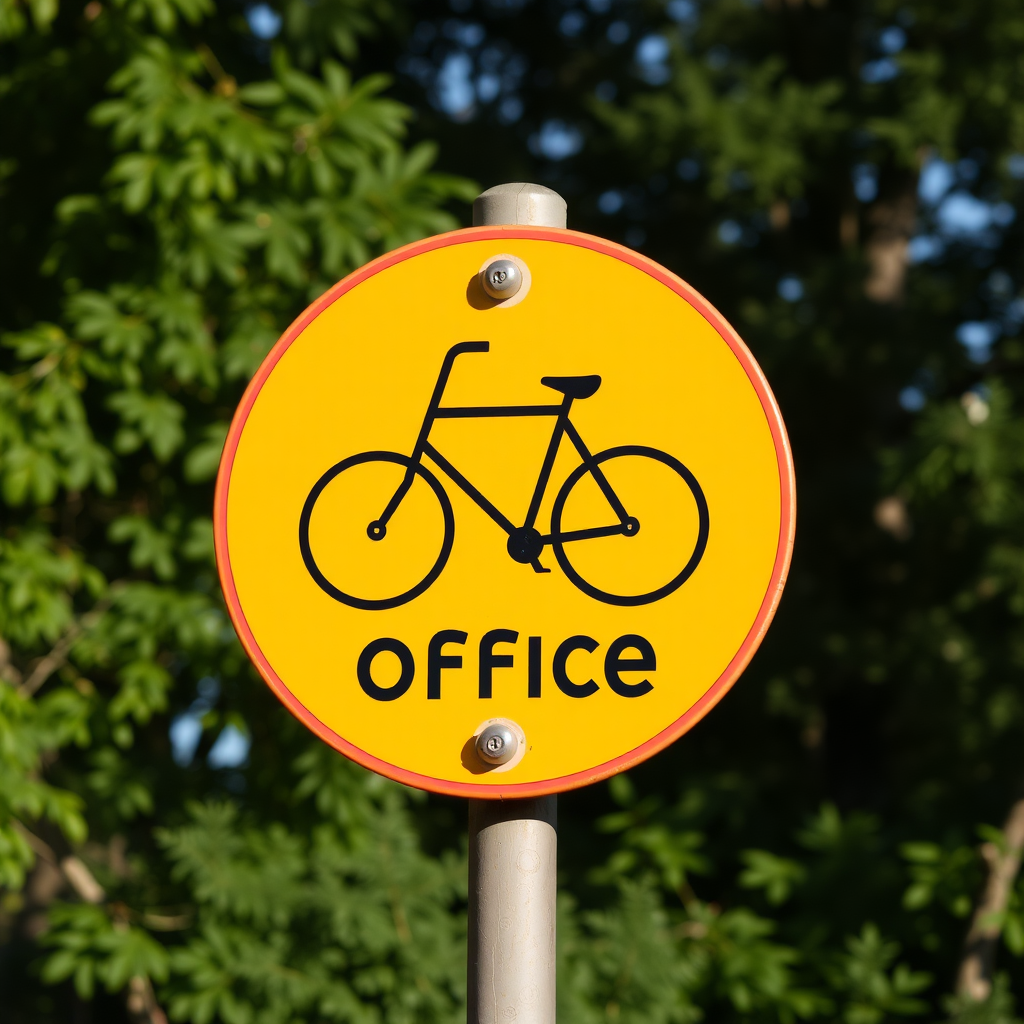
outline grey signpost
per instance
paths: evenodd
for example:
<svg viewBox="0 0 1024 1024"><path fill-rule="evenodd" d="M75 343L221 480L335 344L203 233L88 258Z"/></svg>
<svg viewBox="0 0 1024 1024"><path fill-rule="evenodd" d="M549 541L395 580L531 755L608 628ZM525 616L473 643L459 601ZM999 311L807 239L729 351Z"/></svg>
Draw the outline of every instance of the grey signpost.
<svg viewBox="0 0 1024 1024"><path fill-rule="evenodd" d="M515 800L469 800L469 926L468 959L468 1024L556 1024L555 936L557 848L557 796ZM557 193L540 185L510 182L485 191L473 202L474 225L528 225L562 228L566 227L566 203Z"/></svg>

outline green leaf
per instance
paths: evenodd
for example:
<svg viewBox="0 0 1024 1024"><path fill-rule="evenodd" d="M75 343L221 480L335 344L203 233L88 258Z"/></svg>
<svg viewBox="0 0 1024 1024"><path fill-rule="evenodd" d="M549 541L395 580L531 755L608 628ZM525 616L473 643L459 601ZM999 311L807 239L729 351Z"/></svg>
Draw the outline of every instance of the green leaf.
<svg viewBox="0 0 1024 1024"><path fill-rule="evenodd" d="M765 889L765 895L769 903L776 905L783 903L789 896L794 886L802 882L806 876L806 869L797 862L776 856L767 851L759 850L747 850L741 856L748 867L739 875L739 883L745 887Z"/></svg>
<svg viewBox="0 0 1024 1024"><path fill-rule="evenodd" d="M145 724L155 712L163 711L167 706L167 694L172 682L171 676L163 666L150 661L137 660L126 665L118 672L120 690L110 703L109 712L112 721L117 722L131 716L138 724Z"/></svg>
<svg viewBox="0 0 1024 1024"><path fill-rule="evenodd" d="M165 463L183 443L184 433L182 425L185 415L183 407L167 395L159 394L146 394L138 390L120 391L111 396L107 403L108 407L119 415L123 424L114 439L115 450L122 453L132 453L147 442L155 456Z"/></svg>

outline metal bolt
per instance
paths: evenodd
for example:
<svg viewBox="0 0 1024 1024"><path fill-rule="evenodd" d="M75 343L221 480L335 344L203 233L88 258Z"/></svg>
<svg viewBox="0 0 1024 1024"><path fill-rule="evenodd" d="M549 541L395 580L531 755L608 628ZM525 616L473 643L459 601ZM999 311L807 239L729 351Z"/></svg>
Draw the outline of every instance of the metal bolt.
<svg viewBox="0 0 1024 1024"><path fill-rule="evenodd" d="M507 724L496 722L483 729L477 738L476 745L477 753L481 760L488 764L495 765L503 765L512 759L518 751L519 741L513 729Z"/></svg>
<svg viewBox="0 0 1024 1024"><path fill-rule="evenodd" d="M518 292L522 284L522 273L515 263L510 260L503 259L494 261L487 266L481 274L484 291L491 297L500 300L510 298Z"/></svg>

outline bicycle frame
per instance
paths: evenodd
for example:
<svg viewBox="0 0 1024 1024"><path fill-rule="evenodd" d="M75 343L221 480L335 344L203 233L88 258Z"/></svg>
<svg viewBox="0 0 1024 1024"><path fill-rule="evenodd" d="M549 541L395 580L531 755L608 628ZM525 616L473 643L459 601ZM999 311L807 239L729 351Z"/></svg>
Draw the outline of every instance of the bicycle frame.
<svg viewBox="0 0 1024 1024"><path fill-rule="evenodd" d="M602 491L619 521L616 525L561 533L557 538L562 542L627 534L629 517L624 507L569 418L574 397L567 394L558 404L501 406L440 406L456 358L463 353L489 351L489 341L471 341L456 344L449 349L445 357L411 456L411 464L397 490L377 522L385 527L413 483L416 468L425 454L484 512L509 536L517 531L533 531L562 438L568 437ZM429 435L434 422L439 419L538 417L555 417L555 424L523 526L518 527L502 513L429 442ZM552 534L538 537L543 546L552 543Z"/></svg>

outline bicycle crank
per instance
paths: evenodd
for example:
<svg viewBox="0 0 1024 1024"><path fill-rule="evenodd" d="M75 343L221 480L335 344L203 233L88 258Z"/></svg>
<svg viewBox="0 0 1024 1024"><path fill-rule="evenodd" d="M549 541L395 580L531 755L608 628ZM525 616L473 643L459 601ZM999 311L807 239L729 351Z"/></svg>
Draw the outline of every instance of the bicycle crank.
<svg viewBox="0 0 1024 1024"><path fill-rule="evenodd" d="M543 550L544 544L541 535L536 529L524 526L513 531L509 536L507 543L507 550L510 557L517 562L524 564L530 564L536 561Z"/></svg>

